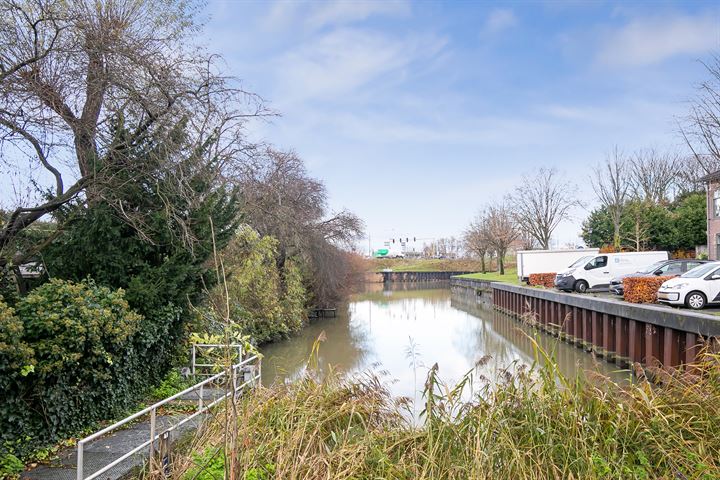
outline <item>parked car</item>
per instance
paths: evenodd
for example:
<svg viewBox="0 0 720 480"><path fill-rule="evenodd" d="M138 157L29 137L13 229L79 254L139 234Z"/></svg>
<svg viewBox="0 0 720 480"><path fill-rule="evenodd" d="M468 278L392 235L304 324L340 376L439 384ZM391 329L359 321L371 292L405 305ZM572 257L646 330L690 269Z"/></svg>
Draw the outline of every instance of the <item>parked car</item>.
<svg viewBox="0 0 720 480"><path fill-rule="evenodd" d="M630 277L668 276L678 276L698 266L708 262L707 260L689 259L678 259L674 260L659 261L640 271L633 273L623 275L613 278L610 283L610 292L621 296L624 294L623 279Z"/></svg>
<svg viewBox="0 0 720 480"><path fill-rule="evenodd" d="M667 261L669 257L668 252L658 251L647 252L611 253L592 256L586 263L575 262L571 267L557 273L555 281L555 287L560 290L567 291L575 291L579 293L584 293L589 290L600 291L607 291L612 278L643 269L656 262Z"/></svg>
<svg viewBox="0 0 720 480"><path fill-rule="evenodd" d="M699 310L710 304L720 303L720 262L709 262L692 269L680 276L664 282L658 290L658 301L672 305L683 305L695 310Z"/></svg>

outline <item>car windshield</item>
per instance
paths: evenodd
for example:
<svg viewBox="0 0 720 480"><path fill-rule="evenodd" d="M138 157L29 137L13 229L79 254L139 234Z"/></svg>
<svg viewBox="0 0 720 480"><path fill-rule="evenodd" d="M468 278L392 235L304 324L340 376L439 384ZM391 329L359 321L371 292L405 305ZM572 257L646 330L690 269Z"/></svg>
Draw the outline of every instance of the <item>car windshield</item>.
<svg viewBox="0 0 720 480"><path fill-rule="evenodd" d="M577 260L572 264L571 264L568 268L578 267L585 264L586 263L591 260L595 256L584 256Z"/></svg>
<svg viewBox="0 0 720 480"><path fill-rule="evenodd" d="M648 274L653 273L662 266L665 262L666 261L659 261L655 263L640 271L639 273L641 273Z"/></svg>
<svg viewBox="0 0 720 480"><path fill-rule="evenodd" d="M714 263L709 263L701 265L690 270L680 277L687 278L699 278L705 275L718 268L720 264L713 262Z"/></svg>

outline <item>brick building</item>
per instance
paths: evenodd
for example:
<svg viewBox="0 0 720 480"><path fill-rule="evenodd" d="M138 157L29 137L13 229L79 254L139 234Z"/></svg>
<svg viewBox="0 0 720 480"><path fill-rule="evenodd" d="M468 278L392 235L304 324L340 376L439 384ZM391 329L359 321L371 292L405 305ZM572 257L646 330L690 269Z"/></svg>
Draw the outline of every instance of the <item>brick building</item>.
<svg viewBox="0 0 720 480"><path fill-rule="evenodd" d="M720 170L705 176L701 180L706 184L707 206L707 241L708 255L709 259L714 260L720 259Z"/></svg>

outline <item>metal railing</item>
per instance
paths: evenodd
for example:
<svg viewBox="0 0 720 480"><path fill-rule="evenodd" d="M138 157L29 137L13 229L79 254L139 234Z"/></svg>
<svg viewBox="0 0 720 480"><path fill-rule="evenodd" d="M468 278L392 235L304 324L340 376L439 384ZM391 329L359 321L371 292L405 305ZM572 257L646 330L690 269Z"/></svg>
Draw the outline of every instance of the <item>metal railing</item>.
<svg viewBox="0 0 720 480"><path fill-rule="evenodd" d="M198 354L201 360L203 357L203 353L207 354L211 353L213 349L218 349L237 350L237 359L240 360L244 357L244 346L241 344L201 344L192 344L191 351L191 373L194 379L196 375L204 376L212 375L212 373L199 373L198 370L213 368L218 368L218 363L198 363ZM203 352L203 349L208 351Z"/></svg>
<svg viewBox="0 0 720 480"><path fill-rule="evenodd" d="M261 377L261 361L260 356L256 354L232 366L229 379L226 375L226 371L218 373L170 397L164 399L78 441L77 446L77 480L93 480L148 447L151 462L155 452L155 443L183 425L225 400L232 395L236 395L246 387L258 385ZM84 462L83 455L85 445L143 416L150 414L150 434L147 440L88 476L84 476ZM164 406L171 402L196 391L198 392L197 410L173 425L158 433L156 429L157 425L157 412L159 408ZM203 389L210 384L223 384L230 387L223 395L206 404L203 400ZM240 374L242 383L238 384Z"/></svg>

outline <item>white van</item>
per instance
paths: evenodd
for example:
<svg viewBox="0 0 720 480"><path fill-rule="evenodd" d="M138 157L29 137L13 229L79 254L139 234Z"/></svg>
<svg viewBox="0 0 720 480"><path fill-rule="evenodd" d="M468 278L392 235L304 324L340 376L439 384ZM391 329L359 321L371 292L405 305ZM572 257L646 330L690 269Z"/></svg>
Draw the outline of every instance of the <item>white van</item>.
<svg viewBox="0 0 720 480"><path fill-rule="evenodd" d="M529 275L539 273L556 273L561 270L565 269L583 257L599 255L599 249L595 248L589 248L585 249L579 248L577 249L537 250L522 250L517 252L517 274L520 281L525 282L529 282Z"/></svg>
<svg viewBox="0 0 720 480"><path fill-rule="evenodd" d="M560 290L583 293L589 290L600 291L607 291L612 278L622 275L638 271L658 261L669 260L668 252L652 251L654 252L638 252L601 254L580 259L568 268L558 273L555 280L555 287Z"/></svg>

